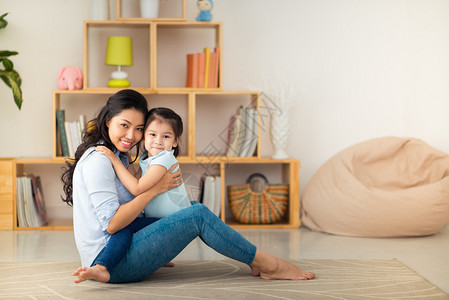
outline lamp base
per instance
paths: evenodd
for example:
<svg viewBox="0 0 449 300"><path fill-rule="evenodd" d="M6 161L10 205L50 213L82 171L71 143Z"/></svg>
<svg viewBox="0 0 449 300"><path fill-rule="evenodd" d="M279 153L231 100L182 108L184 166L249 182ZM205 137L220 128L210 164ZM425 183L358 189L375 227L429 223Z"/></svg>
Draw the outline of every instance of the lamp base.
<svg viewBox="0 0 449 300"><path fill-rule="evenodd" d="M128 80L124 79L113 79L109 81L108 84L109 87L128 87L130 86L130 82Z"/></svg>

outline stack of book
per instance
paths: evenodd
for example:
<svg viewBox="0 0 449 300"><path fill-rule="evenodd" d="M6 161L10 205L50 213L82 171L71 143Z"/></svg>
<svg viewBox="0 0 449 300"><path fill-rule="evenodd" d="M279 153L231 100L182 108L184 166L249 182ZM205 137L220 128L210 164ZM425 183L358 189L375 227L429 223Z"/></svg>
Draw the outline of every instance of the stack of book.
<svg viewBox="0 0 449 300"><path fill-rule="evenodd" d="M231 117L228 128L228 134L226 156L231 157L249 157L253 156L257 146L258 136L258 112L256 108L240 106L236 114Z"/></svg>
<svg viewBox="0 0 449 300"><path fill-rule="evenodd" d="M220 55L220 51L219 47L215 47L215 52L211 52L210 48L206 47L202 53L187 54L187 64L186 87L189 88L218 88L218 80Z"/></svg>
<svg viewBox="0 0 449 300"><path fill-rule="evenodd" d="M86 122L84 114L79 116L79 121L65 121L65 110L57 110L56 113L57 128L58 154L67 157L74 157L77 147L81 144L82 133L85 127Z"/></svg>
<svg viewBox="0 0 449 300"><path fill-rule="evenodd" d="M42 190L41 180L39 176L32 176L28 177L17 177L17 213L18 227L39 227L47 224L48 220L45 207L45 202Z"/></svg>
<svg viewBox="0 0 449 300"><path fill-rule="evenodd" d="M221 177L208 175L203 175L201 178L201 191L200 202L207 206L215 215L219 216L221 208Z"/></svg>

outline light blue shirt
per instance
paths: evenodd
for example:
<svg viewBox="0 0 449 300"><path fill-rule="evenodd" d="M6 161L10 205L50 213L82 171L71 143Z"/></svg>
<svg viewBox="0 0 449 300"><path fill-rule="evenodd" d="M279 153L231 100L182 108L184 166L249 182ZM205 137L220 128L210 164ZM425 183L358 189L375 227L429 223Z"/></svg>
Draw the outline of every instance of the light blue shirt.
<svg viewBox="0 0 449 300"><path fill-rule="evenodd" d="M180 186L158 195L151 200L144 210L145 216L148 217L163 218L186 207L191 206L185 187L184 182ZM178 162L173 153L173 150L169 151L164 150L155 156L149 157L147 153L144 153L140 158L139 163L142 170L142 176L148 171L148 167L154 165L161 165L167 169L169 169ZM179 166L172 171L175 172L179 169Z"/></svg>
<svg viewBox="0 0 449 300"><path fill-rule="evenodd" d="M123 185L118 178L109 159L104 155L96 151L93 146L85 152L78 162L73 175L73 214L75 241L80 255L83 266L89 267L102 249L105 247L111 235L106 230L110 221L116 212L120 205L131 201L134 197ZM127 157L115 151L116 155L121 161L127 168L129 164Z"/></svg>

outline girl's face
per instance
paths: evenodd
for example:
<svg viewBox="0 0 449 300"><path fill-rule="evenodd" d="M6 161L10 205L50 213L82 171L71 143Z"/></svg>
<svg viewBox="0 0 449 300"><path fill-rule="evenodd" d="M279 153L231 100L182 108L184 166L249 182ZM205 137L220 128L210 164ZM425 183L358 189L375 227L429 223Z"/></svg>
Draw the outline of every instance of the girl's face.
<svg viewBox="0 0 449 300"><path fill-rule="evenodd" d="M166 122L158 120L153 120L149 125L145 132L145 138L144 140L145 148L148 152L149 156L154 156L165 150L169 151L173 149L172 148L177 146L178 139L176 138L173 130L170 124Z"/></svg>
<svg viewBox="0 0 449 300"><path fill-rule="evenodd" d="M126 109L121 112L110 119L107 123L108 131L110 140L117 149L122 152L127 152L142 139L143 135L145 116L140 112L134 109Z"/></svg>

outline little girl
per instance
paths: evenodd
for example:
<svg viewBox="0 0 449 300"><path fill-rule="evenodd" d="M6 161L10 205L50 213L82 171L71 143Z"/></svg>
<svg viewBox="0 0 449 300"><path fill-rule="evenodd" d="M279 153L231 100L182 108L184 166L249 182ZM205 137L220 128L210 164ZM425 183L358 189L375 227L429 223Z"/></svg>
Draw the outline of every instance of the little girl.
<svg viewBox="0 0 449 300"><path fill-rule="evenodd" d="M179 148L178 143L183 131L183 125L181 117L169 108L160 107L152 109L148 113L144 131L144 144L146 152L140 158L139 163L142 170L142 176L139 180L130 173L111 150L103 146L99 146L95 149L108 157L111 161L115 171L118 177L123 184L132 194L136 196L153 187L172 166L177 163L177 157L179 153ZM147 205L144 211L146 217L162 218L191 205L183 182L179 187L175 188L157 196ZM174 172L178 170L179 166L175 168Z"/></svg>
<svg viewBox="0 0 449 300"><path fill-rule="evenodd" d="M140 158L139 163L142 170L142 176L138 181L125 167L114 153L108 147L98 145L95 149L109 158L119 179L129 192L136 196L146 191L156 184L169 169L178 162L176 158L179 153L179 140L183 130L183 125L181 117L169 108L153 108L148 113L144 129L144 144L146 151ZM105 249L99 254L96 265L89 269L89 277L102 282L108 282L110 278L110 273L122 258L130 246L133 234L148 225L160 219L191 205L183 182L181 185L157 196L151 200L144 210L145 218L139 217L126 227L111 236ZM171 172L175 172L180 168L178 166ZM174 266L172 262L165 266Z"/></svg>

